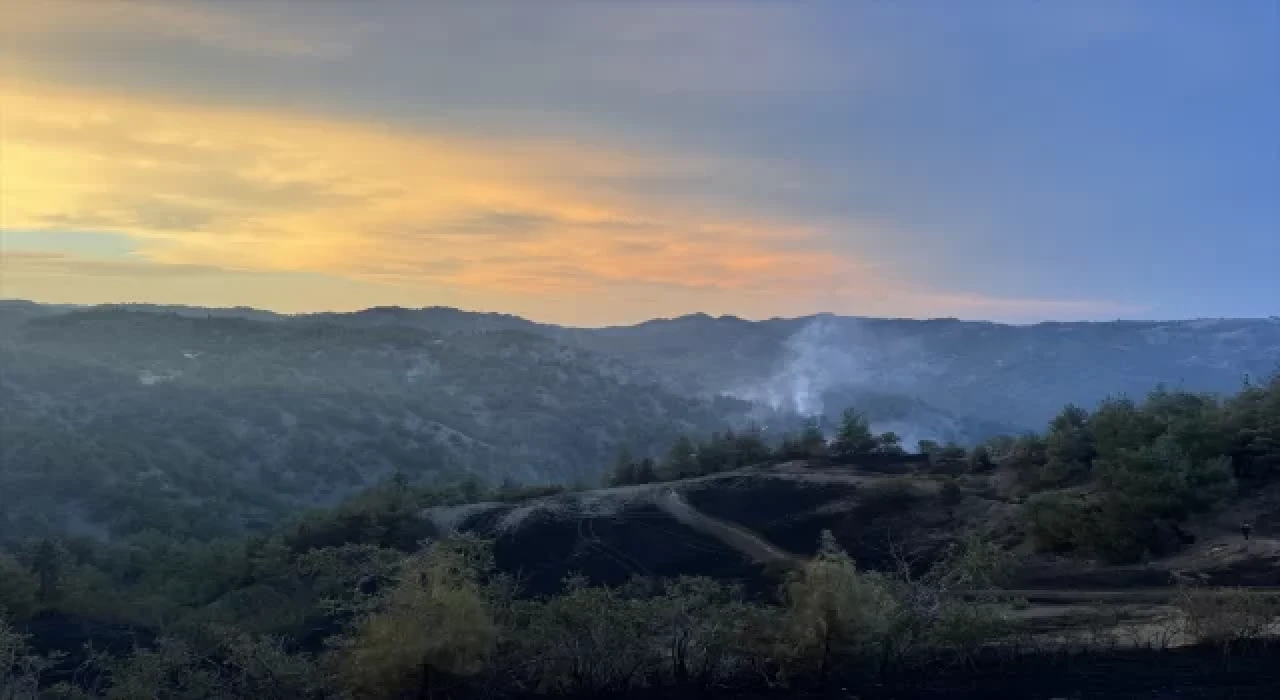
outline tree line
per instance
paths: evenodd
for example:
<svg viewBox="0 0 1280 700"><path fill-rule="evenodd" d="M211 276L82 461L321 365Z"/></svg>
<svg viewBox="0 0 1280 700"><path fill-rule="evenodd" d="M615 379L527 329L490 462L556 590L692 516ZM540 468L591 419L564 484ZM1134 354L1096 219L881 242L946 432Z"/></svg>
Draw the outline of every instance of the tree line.
<svg viewBox="0 0 1280 700"><path fill-rule="evenodd" d="M902 456L907 454L898 436L893 431L875 435L865 414L851 408L845 411L835 434L828 440L817 418L807 418L801 430L793 434L784 434L772 445L759 427L750 427L741 431L728 430L712 434L707 440L697 441L686 435L678 437L661 460L645 457L637 460L624 449L609 472L608 485L620 486L662 482L710 475L744 467L757 466L796 460L820 460L824 462L843 463L874 455L885 456Z"/></svg>
<svg viewBox="0 0 1280 700"><path fill-rule="evenodd" d="M1039 550L1122 563L1167 554L1186 544L1190 537L1181 527L1192 516L1206 513L1280 477L1280 376L1261 383L1246 382L1239 393L1226 397L1158 388L1141 401L1120 397L1107 398L1091 411L1069 404L1040 432L993 438L971 447L921 440L915 450L930 472L986 474L999 469L1014 475L1014 488L1010 496L1021 503L1026 535ZM816 419L810 419L799 433L784 436L771 447L759 430L716 434L701 443L681 436L662 460L621 458L610 474L610 485L640 484L703 476L740 468L802 459L815 468L834 463L856 465L872 457L891 458L908 455L895 433L873 434L864 415L852 409L845 412L835 434L827 438Z"/></svg>
<svg viewBox="0 0 1280 700"><path fill-rule="evenodd" d="M786 575L772 600L751 599L730 583L703 579L645 580L613 588L570 577L559 594L535 600L521 595L519 581L495 571L490 546L468 538L443 540L421 513L423 507L547 495L508 484L491 491L474 479L443 487L415 486L402 477L378 486L335 508L310 512L264 535L189 539L153 529L108 542L72 537L14 540L0 556L0 698L378 698L628 691L638 688L798 684L837 674L870 674L969 657L1007 639L1009 622L1001 606L965 604L947 592L996 584L1009 564L1007 551L986 540L966 539L923 576L909 567L879 572L862 570L827 536L815 558ZM971 448L921 443L928 469L966 477L1004 471L1027 538L1036 550L1130 562L1180 547L1180 527L1190 518L1267 487L1280 473L1280 378L1223 398L1159 389L1143 400L1109 399L1090 411L1068 405L1042 432L996 439ZM859 415L850 411L829 440L814 422L792 438L768 446L758 431L723 433L708 441L679 440L664 460L652 466L656 478L681 478L790 459L853 463L872 455L903 456L900 440L873 433ZM1205 638L1268 628L1277 610L1268 600L1221 601L1198 594L1185 598L1186 616ZM89 649L58 644L42 625L60 619L136 630L127 634L103 633ZM1217 618L1233 620L1228 630L1212 622Z"/></svg>
<svg viewBox="0 0 1280 700"><path fill-rule="evenodd" d="M204 612L164 625L153 642L121 654L88 651L69 669L59 656L34 653L11 611L0 623L0 689L9 698L297 698L371 700L398 698L497 697L533 694L595 696L659 688L697 689L794 685L910 667L973 652L1008 631L995 608L981 608L945 594L956 586L990 585L1000 575L1004 553L975 539L962 541L924 576L862 571L826 532L817 556L784 578L773 601L749 600L736 585L695 576L665 580L637 579L623 586L600 586L570 575L560 594L535 600L518 596L518 581L495 570L490 543L470 537L438 539L415 551L386 557L367 544L312 550L299 563L314 576L345 578L346 585L322 586L330 596L313 595L313 602L335 625L319 647L300 649L297 638L264 628L261 617L274 611L244 607L238 620Z"/></svg>

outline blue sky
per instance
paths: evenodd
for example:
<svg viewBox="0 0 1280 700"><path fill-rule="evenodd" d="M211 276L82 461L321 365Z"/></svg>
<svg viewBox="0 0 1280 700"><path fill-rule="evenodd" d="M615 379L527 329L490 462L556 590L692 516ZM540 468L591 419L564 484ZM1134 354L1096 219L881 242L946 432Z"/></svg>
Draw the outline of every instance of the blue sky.
<svg viewBox="0 0 1280 700"><path fill-rule="evenodd" d="M68 2L24 6L3 30L4 147L2 295L79 302L138 300L251 305L289 310L384 304L450 304L590 325L699 311L758 317L818 312L1001 319L1260 316L1280 314L1280 28L1276 0L1103 2L783 2L779 1L415 3Z"/></svg>

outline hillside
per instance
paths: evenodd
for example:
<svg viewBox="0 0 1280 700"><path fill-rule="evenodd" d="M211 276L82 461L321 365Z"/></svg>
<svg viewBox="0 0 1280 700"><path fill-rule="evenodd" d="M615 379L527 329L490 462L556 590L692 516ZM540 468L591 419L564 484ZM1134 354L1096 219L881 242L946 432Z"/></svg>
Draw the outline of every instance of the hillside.
<svg viewBox="0 0 1280 700"><path fill-rule="evenodd" d="M89 310L27 319L7 332L2 356L0 508L10 523L36 527L47 518L67 518L86 533L159 527L206 533L223 527L269 523L301 507L330 503L399 472L413 481L452 480L470 474L486 482L564 483L597 478L620 444L667 445L680 433L706 433L746 410L745 402L695 400L660 388L621 363L520 331L445 336L403 325L356 328L319 321L289 323L114 310Z"/></svg>
<svg viewBox="0 0 1280 700"><path fill-rule="evenodd" d="M909 454L850 411L829 440L815 425L770 451L755 433L722 434L698 445L678 439L666 458L648 469L620 463L613 487L580 490L443 487L390 479L332 508L317 508L250 536L192 537L168 525L104 542L76 535L0 541L0 633L29 684L62 680L108 697L158 697L195 679L213 690L197 697L343 697L332 688L383 688L374 697L407 697L442 678L463 697L527 697L559 693L582 697L635 697L634 691L773 691L827 686L880 689L872 697L986 697L951 694L987 674L1003 683L1019 673L1014 697L1048 697L1065 689L1115 690L1119 682L1136 692L1088 697L1163 697L1168 673L1179 673L1180 686L1213 692L1228 684L1260 699L1274 693L1274 665L1252 654L1274 654L1280 599L1280 376L1223 398L1160 390L1140 402L1108 401L1093 412L1067 406L1040 433L989 441L975 448L932 445L925 454ZM1086 673L1072 671L1082 657L1092 659ZM1140 678L1125 669L1132 662L1147 670Z"/></svg>
<svg viewBox="0 0 1280 700"><path fill-rule="evenodd" d="M1280 369L1280 319L1044 323L1024 326L945 319L924 321L823 316L753 322L731 317L696 315L627 327L574 332L571 336L584 347L653 369L686 385L806 409L829 409L829 392L850 388L912 397L953 415L1028 428L1039 427L1068 402L1088 407L1113 394L1141 397L1160 384L1189 391L1234 392L1246 376L1265 377Z"/></svg>
<svg viewBox="0 0 1280 700"><path fill-rule="evenodd" d="M1193 539L1175 553L1128 564L1110 564L1085 557L1065 558L1027 547L1024 501L1003 486L1009 473L970 474L960 478L907 463L870 470L860 465L830 466L795 460L671 482L546 495L515 503L491 502L429 507L419 514L436 536L474 535L493 541L498 565L521 580L529 593L557 592L565 576L579 572L595 582L619 586L634 577L704 576L746 584L749 589L767 594L779 574L816 556L822 531L829 531L862 568L885 571L899 566L899 555L921 571L964 537L974 533L1020 553L1016 567L1009 572L1008 585L1036 598L1076 591L1148 592L1173 589L1182 579L1196 578L1215 585L1280 587L1280 488L1228 501L1221 510L1191 518L1184 526ZM1256 523L1250 543L1243 542L1237 528L1241 518Z"/></svg>
<svg viewBox="0 0 1280 700"><path fill-rule="evenodd" d="M156 525L196 534L268 525L300 507L329 504L399 472L413 482L453 482L468 476L489 484L599 483L621 448L637 456L661 456L677 436L758 425L769 443L801 428L806 415L819 414L827 431L851 405L866 414L877 432L894 431L908 448L921 439L969 444L1039 426L1069 401L1090 407L1109 394L1143 395L1160 382L1195 390L1233 392L1246 375L1265 376L1280 359L1280 322L1270 320L1048 324L1024 327L956 321L902 321L825 316L755 322L698 315L615 328L575 329L453 309L378 308L357 312L289 316L254 310L135 305L80 308L5 301L0 307L3 432L0 496L12 532L68 527L97 537Z"/></svg>
<svg viewBox="0 0 1280 700"><path fill-rule="evenodd" d="M443 307L416 309L384 307L355 312L287 316L249 309L208 309L137 304L107 307L173 313L191 317L232 317L306 324L318 321L362 328L409 327L446 336L498 331L522 331L613 359L678 393L729 394L787 410L839 416L851 395L889 396L916 401L928 412L991 427L1035 429L1068 403L1090 406L1111 395L1143 396L1160 384L1179 390L1227 393L1237 390L1246 377L1266 377L1280 369L1280 318L1089 322L1049 322L1030 325L1011 325L980 321L883 319L831 315L757 321L699 314L616 327L574 328L538 323L506 314L469 312ZM0 316L64 313L68 308L4 301ZM975 425L963 423L961 433Z"/></svg>

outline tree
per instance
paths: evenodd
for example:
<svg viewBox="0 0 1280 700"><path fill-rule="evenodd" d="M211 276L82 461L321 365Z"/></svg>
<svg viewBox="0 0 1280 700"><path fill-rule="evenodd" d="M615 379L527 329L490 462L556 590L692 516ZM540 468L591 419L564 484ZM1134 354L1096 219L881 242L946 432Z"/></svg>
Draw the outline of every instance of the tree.
<svg viewBox="0 0 1280 700"><path fill-rule="evenodd" d="M1078 483L1086 479L1097 454L1089 424L1089 414L1081 408L1069 404L1051 421L1045 440L1046 463L1038 480L1042 485L1063 486Z"/></svg>
<svg viewBox="0 0 1280 700"><path fill-rule="evenodd" d="M1027 433L1015 439L1001 460L1001 464L1012 469L1018 478L1019 482L1028 488L1037 489L1041 488L1042 467L1047 463L1045 440L1039 435L1032 433Z"/></svg>
<svg viewBox="0 0 1280 700"><path fill-rule="evenodd" d="M638 479L637 470L638 465L628 459L624 461L620 458L610 472L608 478L607 482L609 486L625 486L640 483Z"/></svg>
<svg viewBox="0 0 1280 700"><path fill-rule="evenodd" d="M679 479L694 476L698 473L697 446L687 435L680 435L669 450L663 470L666 477L670 479Z"/></svg>
<svg viewBox="0 0 1280 700"><path fill-rule="evenodd" d="M812 459L825 457L828 453L828 445L817 418L811 418L806 419L798 440L798 449L805 458Z"/></svg>
<svg viewBox="0 0 1280 700"><path fill-rule="evenodd" d="M623 446L618 452L611 469L608 483L612 486L617 486L637 483L636 478L636 464L629 449Z"/></svg>
<svg viewBox="0 0 1280 700"><path fill-rule="evenodd" d="M186 700L223 700L229 698L252 698L266 700L320 700L330 695L324 691L322 675L309 656L289 652L281 640L235 633L213 632L212 651L200 652L192 643L176 638L161 638L153 649L139 649L115 669L106 697L110 700L132 700L136 698L172 698Z"/></svg>
<svg viewBox="0 0 1280 700"><path fill-rule="evenodd" d="M485 586L481 577L492 570L492 555L487 545L470 537L435 542L424 552L410 556L404 563L393 584L373 601L372 610L360 618L353 632L341 646L343 677L356 698L396 698L412 692L419 698L431 698L441 677L474 675L483 669L497 641L499 631L495 616L494 591Z"/></svg>
<svg viewBox="0 0 1280 700"><path fill-rule="evenodd" d="M679 685L692 683L700 687L706 687L729 673L735 644L743 635L743 626L747 618L748 608L741 600L741 590L705 577L682 577L664 582L660 594L650 601L651 614L657 621L657 635L666 642L664 656L670 678Z"/></svg>
<svg viewBox="0 0 1280 700"><path fill-rule="evenodd" d="M1221 424L1226 440L1226 454L1232 458L1236 477L1254 479L1270 478L1280 473L1280 373L1261 386L1253 385L1248 386L1238 394L1225 402L1221 412Z"/></svg>
<svg viewBox="0 0 1280 700"><path fill-rule="evenodd" d="M697 474L702 475L711 474L735 468L737 464L735 449L735 438L731 431L722 436L718 434L713 434L710 439L696 449Z"/></svg>
<svg viewBox="0 0 1280 700"><path fill-rule="evenodd" d="M518 637L518 656L525 660L525 672L531 675L530 684L545 693L589 697L630 691L658 664L660 644L655 643L654 628L659 621L644 601L619 588L604 586L590 586L582 576L570 576L565 581L565 592L542 603L527 606L528 627Z"/></svg>
<svg viewBox="0 0 1280 700"><path fill-rule="evenodd" d="M879 444L873 435L865 415L851 408L843 412L841 423L836 436L832 443L831 448L832 455L838 459L849 459L872 453L876 450Z"/></svg>
<svg viewBox="0 0 1280 700"><path fill-rule="evenodd" d="M1061 490L1039 494L1029 501L1025 512L1033 540L1040 549L1063 552L1078 552L1097 556L1114 563L1135 562L1148 554L1164 554L1176 547L1177 525L1193 514L1206 511L1231 493L1234 486L1227 458L1198 460L1186 453L1171 436L1164 435L1151 444L1137 449L1126 449L1096 462L1097 483L1089 490Z"/></svg>
<svg viewBox="0 0 1280 700"><path fill-rule="evenodd" d="M735 448L740 463L744 466L759 464L770 460L771 452L764 439L762 431L757 426L752 426L746 430L736 435Z"/></svg>
<svg viewBox="0 0 1280 700"><path fill-rule="evenodd" d="M636 468L635 475L636 483L642 484L653 483L659 480L658 472L654 460L650 457L644 457L639 463Z"/></svg>
<svg viewBox="0 0 1280 700"><path fill-rule="evenodd" d="M856 655L871 652L888 631L897 604L885 580L879 574L860 572L829 531L822 531L818 553L784 587L788 616L789 639L795 652L817 661L819 675L826 678L835 655Z"/></svg>
<svg viewBox="0 0 1280 700"><path fill-rule="evenodd" d="M1093 446L1097 456L1104 457L1115 455L1124 450L1137 449L1154 441L1163 431L1163 427L1153 416L1148 414L1132 400L1127 398L1108 398L1100 403L1089 419L1088 428Z"/></svg>
<svg viewBox="0 0 1280 700"><path fill-rule="evenodd" d="M894 432L890 431L881 434L875 438L876 445L874 449L876 454L895 456L900 456L905 454L905 450L901 447L901 438Z"/></svg>

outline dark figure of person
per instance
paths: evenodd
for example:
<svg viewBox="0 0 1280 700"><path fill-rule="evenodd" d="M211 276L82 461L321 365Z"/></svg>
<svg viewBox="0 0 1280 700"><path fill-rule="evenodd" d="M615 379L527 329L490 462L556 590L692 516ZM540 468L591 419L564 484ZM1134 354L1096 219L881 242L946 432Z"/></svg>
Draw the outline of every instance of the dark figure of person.
<svg viewBox="0 0 1280 700"><path fill-rule="evenodd" d="M1243 538L1247 541L1249 540L1252 528L1251 524L1246 522L1241 524L1240 528Z"/></svg>

